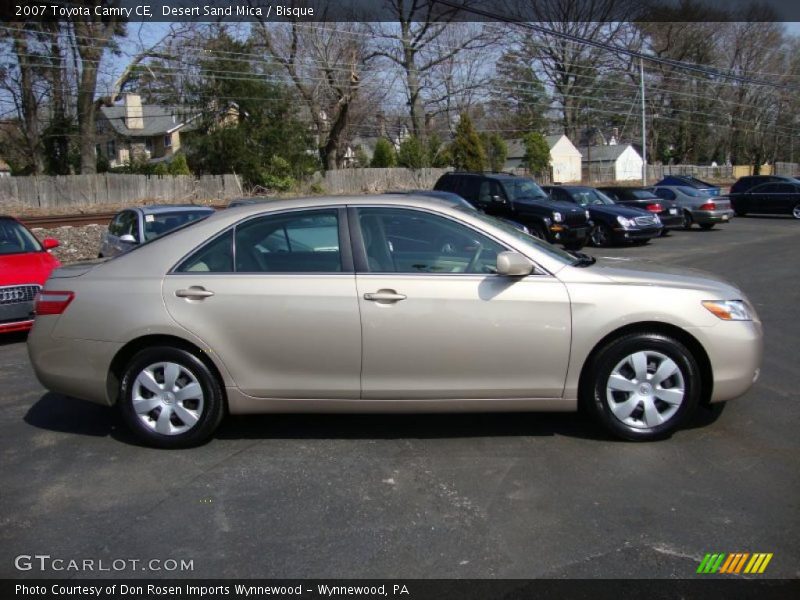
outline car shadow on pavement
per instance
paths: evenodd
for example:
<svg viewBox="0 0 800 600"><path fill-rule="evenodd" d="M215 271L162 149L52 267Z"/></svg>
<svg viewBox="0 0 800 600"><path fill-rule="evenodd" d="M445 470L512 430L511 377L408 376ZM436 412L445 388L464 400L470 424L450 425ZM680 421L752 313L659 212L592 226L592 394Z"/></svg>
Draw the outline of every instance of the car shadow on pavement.
<svg viewBox="0 0 800 600"><path fill-rule="evenodd" d="M228 416L222 424L215 437L221 439L398 439L406 438L427 439L476 437L537 436L561 436L584 439L607 440L612 439L589 420L573 413L451 413L447 414L285 414Z"/></svg>
<svg viewBox="0 0 800 600"><path fill-rule="evenodd" d="M28 332L13 332L9 333L0 335L0 346L13 345L11 344L26 343Z"/></svg>
<svg viewBox="0 0 800 600"><path fill-rule="evenodd" d="M24 421L31 426L50 431L97 437L111 436L122 441L133 443L135 438L126 430L118 413L114 408L93 403L86 401L50 392L43 395L28 411L24 417Z"/></svg>

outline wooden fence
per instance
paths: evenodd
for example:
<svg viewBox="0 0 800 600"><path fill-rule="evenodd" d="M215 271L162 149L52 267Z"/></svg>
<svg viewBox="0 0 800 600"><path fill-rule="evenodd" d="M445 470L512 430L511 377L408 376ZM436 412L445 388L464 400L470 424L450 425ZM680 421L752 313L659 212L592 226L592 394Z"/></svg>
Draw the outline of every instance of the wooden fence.
<svg viewBox="0 0 800 600"><path fill-rule="evenodd" d="M451 169L429 168L417 169L395 168L357 168L349 169L333 170L315 174L310 182L310 186L319 186L324 193L336 195L375 193L398 190L427 189L432 189L439 177Z"/></svg>
<svg viewBox="0 0 800 600"><path fill-rule="evenodd" d="M137 204L144 201L170 204L206 201L223 201L243 194L237 175L202 176L198 178L191 176L154 176L130 174L97 174L89 175L15 177L0 177L0 212L7 212L11 209L27 208L58 209L64 208L85 209L93 206Z"/></svg>

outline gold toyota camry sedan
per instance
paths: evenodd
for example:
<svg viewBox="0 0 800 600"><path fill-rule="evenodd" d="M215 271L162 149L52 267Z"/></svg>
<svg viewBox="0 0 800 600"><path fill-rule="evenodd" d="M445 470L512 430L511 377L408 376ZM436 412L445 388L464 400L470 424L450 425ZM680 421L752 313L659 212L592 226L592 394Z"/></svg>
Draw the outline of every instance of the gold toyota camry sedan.
<svg viewBox="0 0 800 600"><path fill-rule="evenodd" d="M739 288L704 273L626 262L596 261L585 255L567 253L488 216L428 198L409 196L365 196L284 200L223 210L108 261L67 266L54 272L37 298L35 323L27 344L38 380L55 392L119 408L128 426L147 444L168 448L192 446L210 439L225 413L342 412L590 411L609 432L629 440L658 440L677 430L699 404L724 402L746 392L758 376L762 352L762 326L752 306Z"/></svg>

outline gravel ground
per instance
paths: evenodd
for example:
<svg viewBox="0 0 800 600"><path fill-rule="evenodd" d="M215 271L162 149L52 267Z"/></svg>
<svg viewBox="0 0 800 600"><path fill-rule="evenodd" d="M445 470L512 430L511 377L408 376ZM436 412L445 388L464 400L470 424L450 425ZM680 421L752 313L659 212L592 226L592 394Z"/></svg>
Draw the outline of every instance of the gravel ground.
<svg viewBox="0 0 800 600"><path fill-rule="evenodd" d="M99 251L102 234L106 230L105 226L93 224L84 226L65 226L54 228L35 228L31 230L39 240L49 237L59 240L59 246L52 251L53 255L64 264L72 263L78 261L96 258Z"/></svg>

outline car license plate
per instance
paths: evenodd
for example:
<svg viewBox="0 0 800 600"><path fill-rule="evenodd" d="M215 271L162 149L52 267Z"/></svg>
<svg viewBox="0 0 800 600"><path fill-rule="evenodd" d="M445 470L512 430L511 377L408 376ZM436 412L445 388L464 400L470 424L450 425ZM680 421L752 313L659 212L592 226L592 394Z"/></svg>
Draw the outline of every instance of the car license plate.
<svg viewBox="0 0 800 600"><path fill-rule="evenodd" d="M672 215L677 215L678 213L677 208L670 208L669 210L669 214Z"/></svg>

